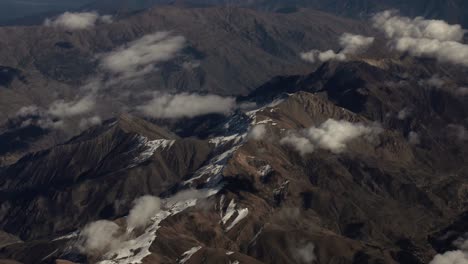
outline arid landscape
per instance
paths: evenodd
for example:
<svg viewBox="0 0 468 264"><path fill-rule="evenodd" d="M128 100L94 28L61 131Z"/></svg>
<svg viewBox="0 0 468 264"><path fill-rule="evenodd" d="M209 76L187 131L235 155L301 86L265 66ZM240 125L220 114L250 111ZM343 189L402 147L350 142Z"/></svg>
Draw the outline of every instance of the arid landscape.
<svg viewBox="0 0 468 264"><path fill-rule="evenodd" d="M429 1L303 0L299 1L253 0L114 1L100 0L78 2L44 3L39 1L2 3L13 10L8 16L0 13L0 127L0 264L59 264L82 263L119 264L200 263L395 264L468 264L468 81L467 4L462 1ZM47 7L34 10L35 4Z"/></svg>

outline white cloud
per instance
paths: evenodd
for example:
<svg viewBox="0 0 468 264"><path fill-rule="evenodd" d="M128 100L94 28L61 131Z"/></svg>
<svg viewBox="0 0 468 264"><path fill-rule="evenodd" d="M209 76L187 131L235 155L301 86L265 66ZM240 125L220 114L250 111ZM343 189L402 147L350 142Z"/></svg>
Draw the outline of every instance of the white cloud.
<svg viewBox="0 0 468 264"><path fill-rule="evenodd" d="M429 57L434 58L442 62L449 62L466 66L468 66L468 45L462 44L457 42L449 41L441 41L434 39L422 39L410 38L407 37L403 38L397 39L394 46L396 50L403 52L409 52L411 55L419 57Z"/></svg>
<svg viewBox="0 0 468 264"><path fill-rule="evenodd" d="M83 251L89 254L98 254L106 252L113 248L120 243L119 234L119 226L113 222L105 220L98 220L100 221L93 222L85 226L79 235L83 237L82 248L82 252Z"/></svg>
<svg viewBox="0 0 468 264"><path fill-rule="evenodd" d="M80 128L84 129L90 126L99 124L101 121L98 116L87 116L96 108L96 99L94 94L92 92L86 96L77 98L71 101L59 100L55 101L46 109L35 106L36 105L23 107L17 112L16 117L23 119L21 126L34 125L38 126L44 129L66 129L65 122L68 118L81 117L79 124Z"/></svg>
<svg viewBox="0 0 468 264"><path fill-rule="evenodd" d="M293 255L296 260L300 263L309 264L314 263L317 259L314 252L315 246L314 244L309 242L294 249L293 251Z"/></svg>
<svg viewBox="0 0 468 264"><path fill-rule="evenodd" d="M346 121L338 121L333 119L329 119L317 127L311 127L302 132L302 135L290 134L282 139L280 143L292 146L302 154L312 153L317 148L325 149L337 154L345 151L347 143L359 137L365 137L370 140L383 131L379 125L367 126L361 123L353 123Z"/></svg>
<svg viewBox="0 0 468 264"><path fill-rule="evenodd" d="M127 229L132 230L136 228L145 227L148 223L150 219L160 211L161 202L159 198L154 196L147 195L139 198L134 201L134 205L131 210L127 219Z"/></svg>
<svg viewBox="0 0 468 264"><path fill-rule="evenodd" d="M454 251L448 251L442 254L437 254L429 264L468 264L468 255L464 252L460 250L456 250Z"/></svg>
<svg viewBox="0 0 468 264"><path fill-rule="evenodd" d="M248 136L250 139L257 140L262 140L264 137L266 133L266 129L265 125L254 125L256 126L252 127L248 134Z"/></svg>
<svg viewBox="0 0 468 264"><path fill-rule="evenodd" d="M363 51L364 50L370 46L375 41L374 37L366 37L361 35L357 35L348 33L343 33L345 34L342 34L339 40L341 47L343 47L342 53L345 54L356 54Z"/></svg>
<svg viewBox="0 0 468 264"><path fill-rule="evenodd" d="M102 122L101 118L98 116L91 116L93 117L83 118L81 119L79 125L79 127L83 130L93 126L100 125Z"/></svg>
<svg viewBox="0 0 468 264"><path fill-rule="evenodd" d="M78 30L90 28L95 26L97 22L108 23L112 23L112 16L108 15L101 16L96 12L83 12L79 13L71 12L66 12L53 19L46 19L44 23L45 26L61 27L70 30Z"/></svg>
<svg viewBox="0 0 468 264"><path fill-rule="evenodd" d="M451 25L441 20L427 20L422 17L417 17L413 19L407 17L399 16L397 11L391 11L378 12L372 19L375 27L384 31L384 32L388 38L403 38L407 37L414 38L420 38L435 39L441 41L462 41L465 32L460 25Z"/></svg>
<svg viewBox="0 0 468 264"><path fill-rule="evenodd" d="M334 52L333 50L329 50L322 52L318 50L313 50L306 52L301 53L300 55L302 59L313 63L317 61L324 62L332 60L342 61L346 60L348 54L349 55L357 54L368 48L374 41L374 37L368 37L347 33L343 33L339 39L339 43L342 49L339 53Z"/></svg>
<svg viewBox="0 0 468 264"><path fill-rule="evenodd" d="M385 11L375 15L373 18L373 25L384 32L388 38L392 40L392 48L402 52L407 52L414 56L421 57L427 57L434 58L442 62L449 62L468 66L468 45L461 43L463 37L466 32L460 25L452 25L440 20L426 20L422 17L418 17L414 19L400 16L395 11Z"/></svg>
<svg viewBox="0 0 468 264"><path fill-rule="evenodd" d="M235 98L229 97L223 97L216 95L203 95L183 93L177 94L155 93L153 99L138 108L142 113L150 117L157 118L170 118L193 117L206 114L215 113L227 114L233 110L236 106Z"/></svg>
<svg viewBox="0 0 468 264"><path fill-rule="evenodd" d="M322 62L330 61L331 60L342 61L346 60L346 55L342 53L336 53L332 50L329 50L322 52L318 50L312 50L310 51L301 53L300 55L303 60L308 61L312 63L319 61Z"/></svg>
<svg viewBox="0 0 468 264"><path fill-rule="evenodd" d="M53 116L61 118L71 117L81 115L87 113L91 111L95 108L96 104L95 97L92 95L88 95L78 99L74 101L70 101L68 102L63 100L59 100L52 103L48 110L48 113Z"/></svg>
<svg viewBox="0 0 468 264"><path fill-rule="evenodd" d="M466 233L465 235L459 238L453 242L453 245L457 247L458 249L459 250L448 251L442 254L437 254L429 264L468 264L468 240L466 240Z"/></svg>
<svg viewBox="0 0 468 264"><path fill-rule="evenodd" d="M282 138L280 142L281 144L288 145L292 147L302 155L309 154L307 153L312 153L315 149L314 145L311 142L308 138L293 133L289 133L287 136Z"/></svg>
<svg viewBox="0 0 468 264"><path fill-rule="evenodd" d="M122 78L134 78L146 74L154 69L154 64L167 61L173 58L185 45L185 38L182 36L174 36L169 33L171 32L158 32L146 35L121 47L116 50L106 54L101 55L101 67L113 73L121 75Z"/></svg>

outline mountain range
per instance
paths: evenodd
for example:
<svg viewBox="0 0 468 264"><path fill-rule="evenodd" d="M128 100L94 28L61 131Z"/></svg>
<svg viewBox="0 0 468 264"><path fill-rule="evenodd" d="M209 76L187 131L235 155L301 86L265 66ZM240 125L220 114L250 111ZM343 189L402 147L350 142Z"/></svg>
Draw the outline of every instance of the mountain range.
<svg viewBox="0 0 468 264"><path fill-rule="evenodd" d="M10 25L0 27L0 263L49 264L98 263L104 264L157 263L308 263L384 264L403 263L457 264L467 262L468 207L468 89L464 5L461 1L311 1L186 1L146 3L122 11L120 2L95 1L70 13L48 15L46 22L35 25ZM443 18L452 24L428 19ZM397 11L375 12L393 8L402 9Z"/></svg>

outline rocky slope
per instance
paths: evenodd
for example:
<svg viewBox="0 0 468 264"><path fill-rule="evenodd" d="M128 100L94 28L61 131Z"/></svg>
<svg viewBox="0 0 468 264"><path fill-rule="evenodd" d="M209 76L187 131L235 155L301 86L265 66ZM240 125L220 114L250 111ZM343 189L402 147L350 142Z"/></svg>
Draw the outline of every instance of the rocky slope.
<svg viewBox="0 0 468 264"><path fill-rule="evenodd" d="M237 101L246 106L231 115L196 119L173 124L155 120L155 125L136 117L126 115L93 128L63 144L26 157L0 171L1 208L0 223L4 231L21 239L21 244L9 238L0 251L1 258L27 263L196 263L428 263L436 253L450 249L453 242L466 232L468 141L461 129L467 126L467 97L456 95L456 87L464 84L462 75L430 62L381 60L357 60L325 63L314 73L302 76L277 77ZM134 230L131 225L132 200L146 194L162 197L161 206L143 226ZM114 236L100 242L108 247L95 251L87 250L86 243L90 238L85 225L101 219L112 220L116 228ZM450 73L450 81L437 88L423 81L437 74L444 79ZM195 132L172 133L188 127Z"/></svg>

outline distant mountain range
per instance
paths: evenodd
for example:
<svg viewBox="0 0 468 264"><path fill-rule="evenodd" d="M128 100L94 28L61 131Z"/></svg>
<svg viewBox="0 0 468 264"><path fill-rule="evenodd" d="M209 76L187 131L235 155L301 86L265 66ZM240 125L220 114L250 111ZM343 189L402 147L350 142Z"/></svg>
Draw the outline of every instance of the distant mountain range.
<svg viewBox="0 0 468 264"><path fill-rule="evenodd" d="M468 28L468 2L463 0L416 0L412 1L390 0L292 0L285 1L281 0L78 0L74 1L40 0L19 1L15 0L5 0L0 2L0 24L30 24L40 22L45 16L71 10L94 10L107 13L122 13L145 9L158 4L172 4L190 6L225 5L230 6L241 6L264 10L282 12L292 12L298 8L306 7L355 18L368 18L369 14L388 9L399 9L404 15L413 16L423 16L427 18L443 19L451 23L458 23Z"/></svg>

